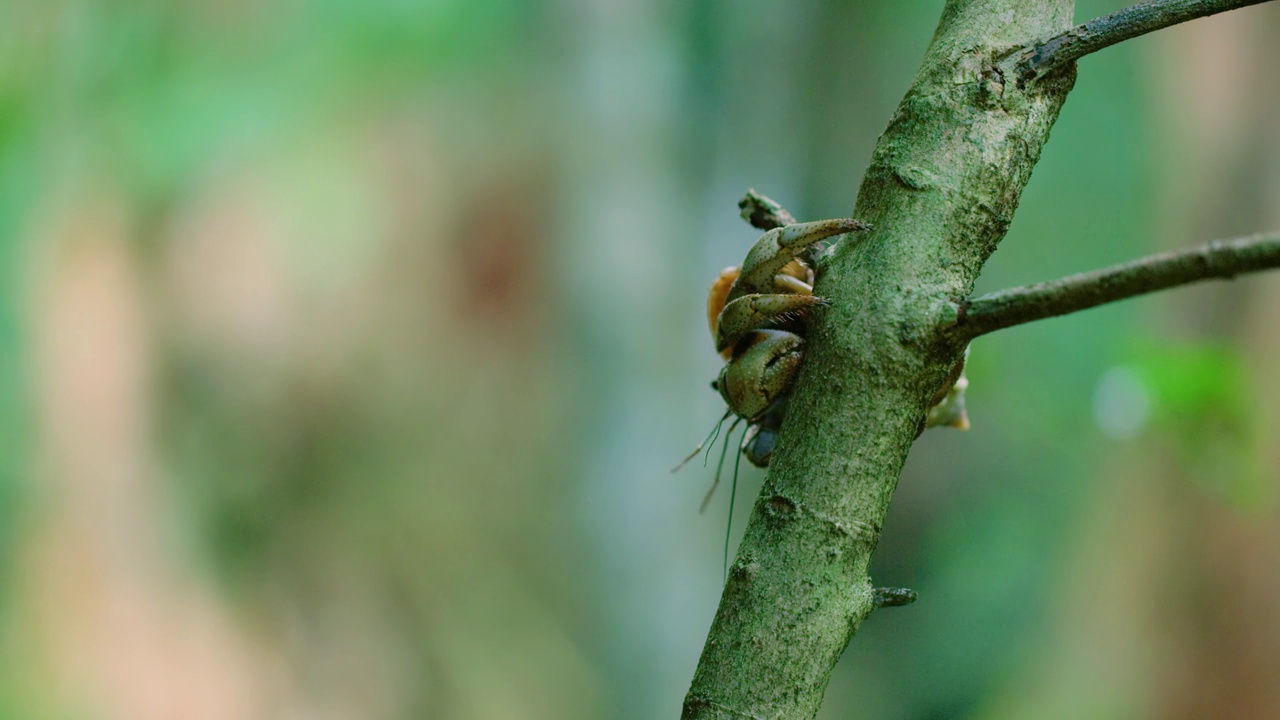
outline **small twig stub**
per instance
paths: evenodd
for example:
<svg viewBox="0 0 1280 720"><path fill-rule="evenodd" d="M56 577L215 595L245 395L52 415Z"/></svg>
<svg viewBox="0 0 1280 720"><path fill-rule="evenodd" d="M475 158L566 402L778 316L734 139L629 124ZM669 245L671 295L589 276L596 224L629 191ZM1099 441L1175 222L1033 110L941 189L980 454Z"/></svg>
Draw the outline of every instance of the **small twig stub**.
<svg viewBox="0 0 1280 720"><path fill-rule="evenodd" d="M918 598L917 592L908 588L879 587L872 590L872 601L875 608L904 606L914 603Z"/></svg>

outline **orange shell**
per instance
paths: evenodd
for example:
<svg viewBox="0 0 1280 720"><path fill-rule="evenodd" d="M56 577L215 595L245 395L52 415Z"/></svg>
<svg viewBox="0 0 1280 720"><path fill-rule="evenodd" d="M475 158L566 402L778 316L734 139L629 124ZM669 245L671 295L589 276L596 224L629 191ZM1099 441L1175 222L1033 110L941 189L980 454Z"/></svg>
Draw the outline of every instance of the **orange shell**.
<svg viewBox="0 0 1280 720"><path fill-rule="evenodd" d="M740 268L732 266L724 269L710 287L707 305L709 328L714 343L717 334L720 315L724 308L729 294L734 283L739 278ZM732 355L732 348L727 348L722 354L727 361Z"/></svg>

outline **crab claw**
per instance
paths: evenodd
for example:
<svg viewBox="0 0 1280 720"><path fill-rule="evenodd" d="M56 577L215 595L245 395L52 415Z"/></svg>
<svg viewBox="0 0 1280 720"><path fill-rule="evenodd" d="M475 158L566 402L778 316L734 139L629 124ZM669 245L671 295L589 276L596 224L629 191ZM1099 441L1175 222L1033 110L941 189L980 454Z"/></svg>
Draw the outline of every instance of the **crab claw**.
<svg viewBox="0 0 1280 720"><path fill-rule="evenodd" d="M812 295L796 294L750 294L735 299L724 308L719 317L716 338L716 350L723 353L730 351L743 339L754 331L794 319L815 306L827 304L825 300Z"/></svg>
<svg viewBox="0 0 1280 720"><path fill-rule="evenodd" d="M777 330L756 330L756 337L750 346L722 369L717 381L717 388L726 402L735 414L752 422L766 411L776 399L785 394L794 378L802 360L800 349L804 341L793 333Z"/></svg>
<svg viewBox="0 0 1280 720"><path fill-rule="evenodd" d="M867 229L867 224L848 218L835 219L795 224L776 228L764 234L749 251L738 278L729 296L730 301L743 295L768 292L772 290L775 275L804 249L827 238L846 233Z"/></svg>

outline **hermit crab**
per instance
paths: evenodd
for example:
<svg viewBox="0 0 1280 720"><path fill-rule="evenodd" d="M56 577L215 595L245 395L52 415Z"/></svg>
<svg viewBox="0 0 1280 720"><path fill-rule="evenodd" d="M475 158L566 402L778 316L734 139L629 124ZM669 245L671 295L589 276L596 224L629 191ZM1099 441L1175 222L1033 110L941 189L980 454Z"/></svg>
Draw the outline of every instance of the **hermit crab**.
<svg viewBox="0 0 1280 720"><path fill-rule="evenodd" d="M740 267L725 268L710 288L707 308L709 325L716 349L727 361L713 385L728 405L730 413L747 422L750 429L744 441L744 453L754 465L766 467L791 385L801 362L806 326L811 311L827 302L813 294L814 269L801 256L804 251L833 236L866 229L865 223L845 218L779 226L767 232L756 242Z"/></svg>
<svg viewBox="0 0 1280 720"><path fill-rule="evenodd" d="M867 224L846 218L796 224L789 214L767 198L750 193L740 206L751 222L768 230L752 247L742 265L725 268L711 285L707 303L707 315L713 342L727 363L712 384L729 406L721 422L735 415L728 434L743 420L748 426L741 442L739 460L744 454L753 465L766 468L771 456L792 385L801 362L804 339L811 310L827 303L812 292L815 275L811 251L821 242L834 236L867 229ZM727 437L714 481L703 502L704 511L718 484L728 445ZM719 435L719 423L710 435L675 469L679 469ZM749 216L747 202L770 211L769 220L759 221Z"/></svg>
<svg viewBox="0 0 1280 720"><path fill-rule="evenodd" d="M737 464L743 456L759 468L768 466L801 360L810 317L815 309L828 303L812 293L822 242L832 237L870 229L866 223L846 218L799 223L775 202L751 190L739 204L744 219L765 232L752 247L742 265L724 269L711 285L707 303L707 318L716 349L727 362L712 385L729 407L710 435L672 471L677 470L717 439L721 425L731 415L736 416L727 432L728 437L741 420L747 423L735 462L733 486L736 491ZM964 429L969 426L964 407L964 360L962 356L932 401L923 426L946 425ZM701 504L704 511L718 486L729 443L726 437L712 486ZM734 499L730 498L729 521L726 528L724 558L726 573Z"/></svg>
<svg viewBox="0 0 1280 720"><path fill-rule="evenodd" d="M775 202L752 191L739 204L745 219L767 232L753 245L742 265L725 268L711 285L707 303L708 323L716 349L727 362L712 385L729 407L721 421L736 416L729 429L730 434L740 421L748 423L740 445L741 455L760 468L768 466L801 360L810 317L815 309L828 303L812 293L820 245L830 237L869 230L867 223L845 218L799 223ZM967 430L968 422L964 407L964 360L963 356L931 402L924 426L946 425ZM718 435L720 424L676 469L684 465ZM704 510L720 481L720 469L703 503ZM722 467L728 447L727 437L720 461Z"/></svg>

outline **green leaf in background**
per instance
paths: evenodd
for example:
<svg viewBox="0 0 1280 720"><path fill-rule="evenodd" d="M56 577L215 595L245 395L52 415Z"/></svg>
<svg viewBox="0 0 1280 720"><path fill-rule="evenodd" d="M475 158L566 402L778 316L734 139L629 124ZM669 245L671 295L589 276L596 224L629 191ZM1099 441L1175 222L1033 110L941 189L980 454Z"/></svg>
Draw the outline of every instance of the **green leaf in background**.
<svg viewBox="0 0 1280 720"><path fill-rule="evenodd" d="M1176 461L1175 472L1239 509L1260 510L1271 505L1274 492L1266 473L1256 460L1258 443L1262 441L1251 373L1238 349L1212 342L1180 343L1145 341L1134 353L1134 360L1127 366L1149 395L1150 423L1159 447Z"/></svg>

